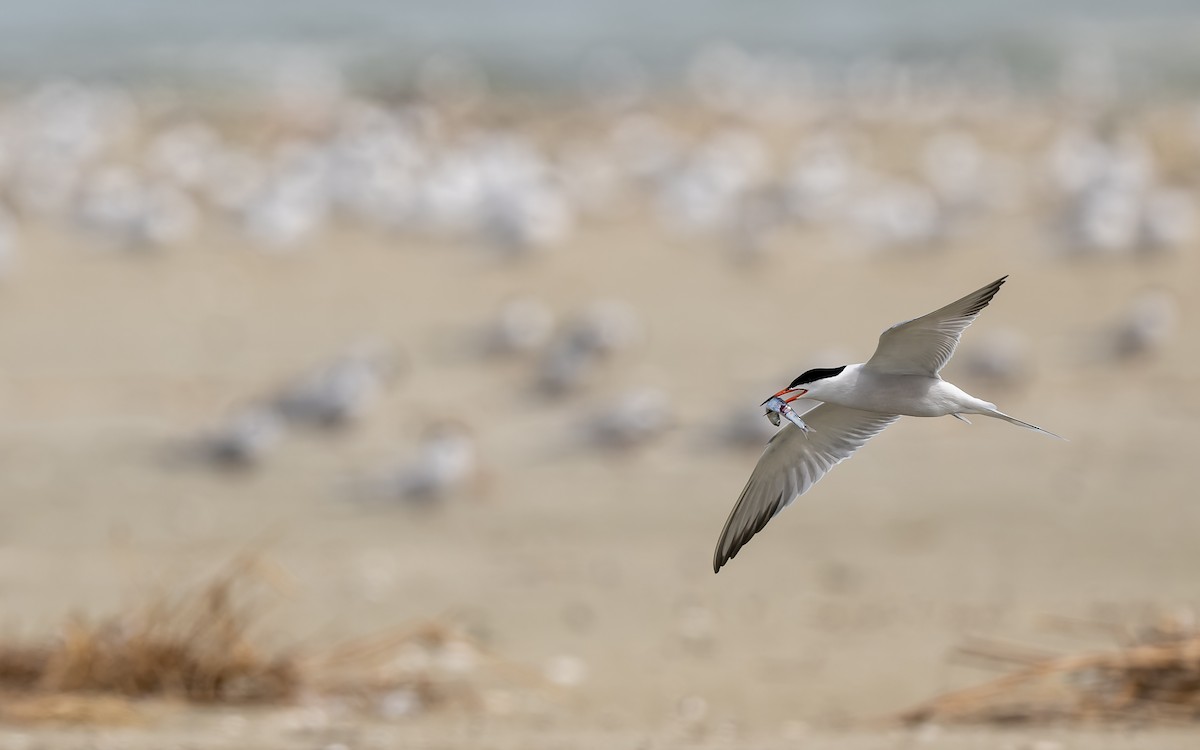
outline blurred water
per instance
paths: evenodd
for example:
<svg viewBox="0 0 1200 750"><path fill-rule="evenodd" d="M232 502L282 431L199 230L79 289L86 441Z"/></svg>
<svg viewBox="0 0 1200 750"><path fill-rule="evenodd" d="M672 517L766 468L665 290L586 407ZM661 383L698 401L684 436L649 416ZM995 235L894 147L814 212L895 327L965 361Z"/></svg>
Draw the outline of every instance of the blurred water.
<svg viewBox="0 0 1200 750"><path fill-rule="evenodd" d="M355 79L390 79L404 74L412 62L432 52L452 50L485 63L493 79L551 83L572 79L590 50L615 47L628 51L657 73L672 74L699 44L717 39L830 61L876 56L943 59L984 56L1007 64L1023 82L1038 82L1080 56L1119 68L1125 84L1136 88L1192 86L1200 79L1200 49L1192 42L1200 28L1200 6L1187 0L1155 0L1137 3L1079 0L988 2L984 0L916 0L904 3L876 0L834 4L805 0L661 0L652 4L634 0L400 0L348 0L339 3L314 0L213 0L201 3L162 2L157 0L49 0L10 5L0 17L0 74L10 79L51 74L236 81L247 74L303 54L332 64Z"/></svg>

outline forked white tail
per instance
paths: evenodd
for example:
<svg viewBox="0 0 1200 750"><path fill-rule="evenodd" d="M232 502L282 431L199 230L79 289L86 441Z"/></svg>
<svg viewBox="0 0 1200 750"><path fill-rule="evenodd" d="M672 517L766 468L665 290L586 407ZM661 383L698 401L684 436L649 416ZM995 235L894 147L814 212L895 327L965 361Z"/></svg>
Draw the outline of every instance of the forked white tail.
<svg viewBox="0 0 1200 750"><path fill-rule="evenodd" d="M1039 427L1030 423L1025 422L993 408L988 410L979 410L981 414L999 419L1024 428L1042 433L1060 440L1068 440L1061 436Z"/></svg>

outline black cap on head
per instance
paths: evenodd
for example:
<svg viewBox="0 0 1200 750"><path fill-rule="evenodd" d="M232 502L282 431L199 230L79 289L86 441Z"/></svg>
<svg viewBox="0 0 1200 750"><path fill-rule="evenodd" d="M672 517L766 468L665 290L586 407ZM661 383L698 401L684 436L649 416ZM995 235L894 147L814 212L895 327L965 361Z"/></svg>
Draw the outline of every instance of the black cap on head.
<svg viewBox="0 0 1200 750"><path fill-rule="evenodd" d="M817 368L808 370L793 380L789 386L790 389L822 379L832 377L838 375L847 367L843 365L835 368Z"/></svg>

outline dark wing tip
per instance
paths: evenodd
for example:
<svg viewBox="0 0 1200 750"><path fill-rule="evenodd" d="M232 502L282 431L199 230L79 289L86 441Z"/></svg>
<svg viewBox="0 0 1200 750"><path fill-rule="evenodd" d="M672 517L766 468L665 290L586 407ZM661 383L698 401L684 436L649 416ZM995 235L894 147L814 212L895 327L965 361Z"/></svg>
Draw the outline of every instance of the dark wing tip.
<svg viewBox="0 0 1200 750"><path fill-rule="evenodd" d="M748 539L738 539L729 550L722 554L720 546L713 560L713 568L714 574L719 573L720 569L731 560L736 557L740 549Z"/></svg>
<svg viewBox="0 0 1200 750"><path fill-rule="evenodd" d="M737 512L737 505L727 523L718 542L713 561L713 569L716 574L729 561L736 557L741 548L747 544L755 535L761 531L774 516L778 514L784 505L782 491L777 499L763 510L748 526L744 526L736 535L730 535L730 527Z"/></svg>
<svg viewBox="0 0 1200 750"><path fill-rule="evenodd" d="M977 315L980 312L988 305L998 292L1009 276L1005 275L988 285L979 290L977 298L964 313L967 316Z"/></svg>
<svg viewBox="0 0 1200 750"><path fill-rule="evenodd" d="M713 565L714 573L718 573L723 566L736 557L741 548L753 537L756 531L751 530L747 532L744 532L738 537L732 540L727 549L723 552L720 550L723 545L719 545L716 555L714 556ZM726 541L722 538L722 542Z"/></svg>
<svg viewBox="0 0 1200 750"><path fill-rule="evenodd" d="M719 573L721 568L736 556L744 541L740 539L732 540L732 543L728 543L723 533L713 557L713 570L714 574Z"/></svg>

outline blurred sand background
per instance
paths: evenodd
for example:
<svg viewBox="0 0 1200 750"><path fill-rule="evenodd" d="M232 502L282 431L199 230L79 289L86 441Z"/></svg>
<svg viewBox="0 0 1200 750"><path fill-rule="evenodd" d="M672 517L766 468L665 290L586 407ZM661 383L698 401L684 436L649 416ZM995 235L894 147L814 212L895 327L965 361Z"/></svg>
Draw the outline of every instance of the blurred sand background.
<svg viewBox="0 0 1200 750"><path fill-rule="evenodd" d="M186 93L20 83L5 102L5 272L0 297L0 619L10 635L52 634L71 613L112 613L156 588L198 580L248 549L270 561L279 593L262 627L281 643L325 644L436 616L462 623L496 654L563 684L538 692L539 701L391 716L343 716L316 704L256 710L174 708L135 728L0 726L5 747L949 747L1012 748L1192 747L1200 736L1189 727L897 730L878 721L923 699L993 674L951 659L955 646L980 633L1069 650L1109 645L1103 638L1047 630L1046 616L1129 624L1195 611L1200 553L1194 497L1200 355L1195 339L1200 248L1190 228L1200 156L1195 97L1185 92L1143 101L1106 90L1075 98L1007 87L981 105L966 84L940 100L936 74L908 89L903 66L878 73L889 104L876 108L849 88L807 93L787 115L758 116L751 100L727 99L747 70L656 94L655 84L580 94L479 93L476 69L453 63L401 96L367 96L341 83L312 97L193 101ZM361 219L343 201L302 232L254 233L255 202L220 210L195 186L177 186L193 207L179 230L150 236L131 231L120 201L87 200L126 182L89 179L114 164L150 186L149 147L162 132L197 123L271 164L289 142L324 153L362 112L382 112L409 128L414 107L437 121L436 134L411 126L432 163L491 138L532 150L570 218L508 234L468 213L458 226L426 225L421 202L396 226ZM762 447L721 442L730 410L749 409L804 369L864 360L884 327L938 307L1006 273L1012 278L966 337L946 377L1012 414L1069 437L1065 444L997 422L902 419L770 525L717 577L710 570L712 545ZM168 460L173 448L213 427L259 396L365 342L396 353L397 370L360 420L334 434L292 429L246 470ZM513 298L536 299L560 327L595 301L616 301L635 318L634 333L569 394L549 398L536 389L540 350L499 359L478 355L472 338ZM131 107L100 145L72 161L75 181L56 204L21 186L38 137L21 130L60 99L91 101L78 111ZM466 426L479 454L479 471L420 507L402 498L362 503L350 488L417 457L430 424L449 419ZM1105 228L1105 205L1129 222L1124 203L1086 204L1092 185L1069 187L1071 137L1100 144L1088 180L1142 197L1168 187L1182 217L1160 238ZM831 142L873 176L850 180L831 215L794 215L805 145ZM586 420L636 388L670 414L615 450L585 439ZM929 144L943 134L967 135L986 165L965 209L929 166ZM1148 292L1168 309L1141 350L1120 356L1104 343ZM639 167L615 133L632 123L670 133L671 164ZM614 171L599 199L566 174L580 143ZM714 152L745 173L714 193L698 165ZM925 192L875 210L876 187L898 181ZM747 197L766 191L791 207L762 221ZM969 363L992 353L1017 375L990 375Z"/></svg>

